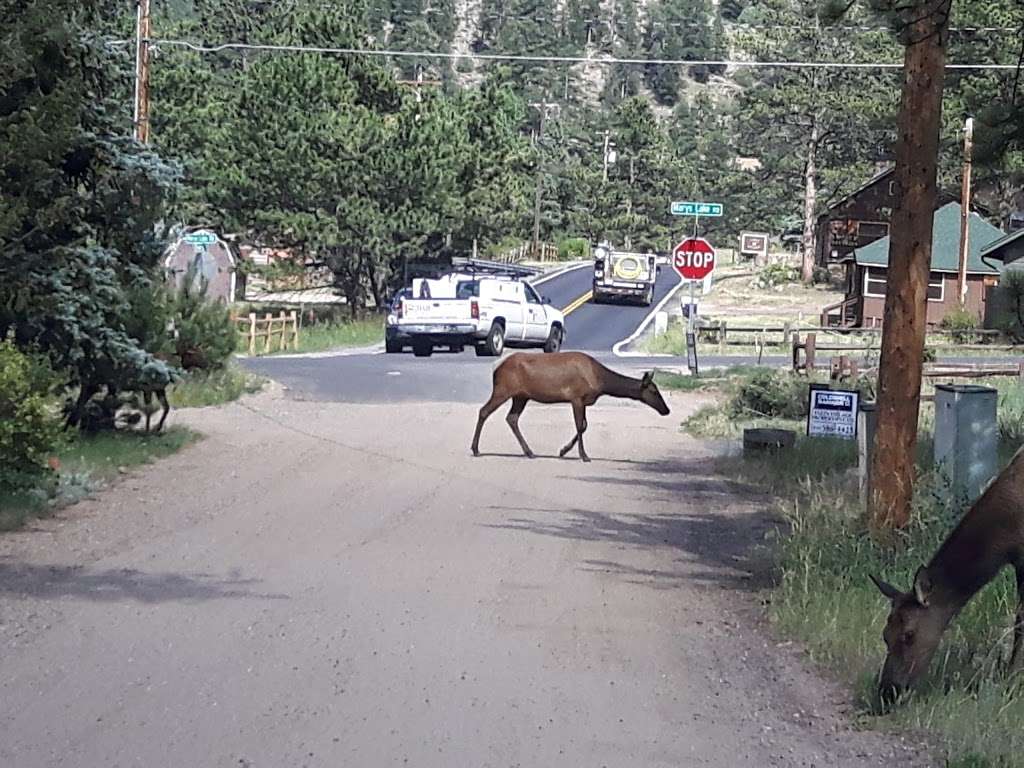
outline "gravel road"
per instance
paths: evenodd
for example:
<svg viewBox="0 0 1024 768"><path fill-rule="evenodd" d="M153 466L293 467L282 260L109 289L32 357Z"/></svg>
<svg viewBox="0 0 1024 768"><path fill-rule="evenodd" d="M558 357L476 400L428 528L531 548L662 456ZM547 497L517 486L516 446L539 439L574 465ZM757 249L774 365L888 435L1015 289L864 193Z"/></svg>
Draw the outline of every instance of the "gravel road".
<svg viewBox="0 0 1024 768"><path fill-rule="evenodd" d="M674 395L669 418L633 403L603 402L588 412L590 464L552 458L523 459L500 411L485 427L478 460L468 453L477 403L348 404L295 399L274 388L225 408L175 412L171 423L192 425L206 437L180 454L126 476L119 485L22 532L0 537L0 764L8 768L395 766L649 767L877 766L930 764L913 742L848 727L848 695L808 672L794 646L779 643L759 622L764 538L773 526L763 499L713 474L711 447L680 435L677 424L698 400ZM520 424L535 451L551 456L572 434L570 407L530 404Z"/></svg>

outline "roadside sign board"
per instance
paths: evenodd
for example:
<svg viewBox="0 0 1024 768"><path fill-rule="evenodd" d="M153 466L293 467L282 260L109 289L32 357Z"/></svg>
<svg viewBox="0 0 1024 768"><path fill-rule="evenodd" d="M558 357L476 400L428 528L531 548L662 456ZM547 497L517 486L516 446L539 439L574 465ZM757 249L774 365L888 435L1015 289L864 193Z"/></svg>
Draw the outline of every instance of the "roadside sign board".
<svg viewBox="0 0 1024 768"><path fill-rule="evenodd" d="M766 258L768 251L769 237L767 233L746 232L742 232L740 236L740 254L746 256L752 256L756 258Z"/></svg>
<svg viewBox="0 0 1024 768"><path fill-rule="evenodd" d="M684 240L676 246L673 252L673 267L683 280L702 280L715 269L715 250L707 240L697 237L692 237Z"/></svg>
<svg viewBox="0 0 1024 768"><path fill-rule="evenodd" d="M819 436L836 437L849 440L856 440L859 392L855 390L840 390L830 389L823 385L811 385L809 393L809 402L807 426L807 436Z"/></svg>
<svg viewBox="0 0 1024 768"><path fill-rule="evenodd" d="M216 243L218 239L216 235L208 231L203 230L188 234L183 238L188 244L199 246L207 246Z"/></svg>
<svg viewBox="0 0 1024 768"><path fill-rule="evenodd" d="M670 211L672 215L714 217L719 217L723 215L723 205L718 203L696 202L678 201L680 202L671 202Z"/></svg>

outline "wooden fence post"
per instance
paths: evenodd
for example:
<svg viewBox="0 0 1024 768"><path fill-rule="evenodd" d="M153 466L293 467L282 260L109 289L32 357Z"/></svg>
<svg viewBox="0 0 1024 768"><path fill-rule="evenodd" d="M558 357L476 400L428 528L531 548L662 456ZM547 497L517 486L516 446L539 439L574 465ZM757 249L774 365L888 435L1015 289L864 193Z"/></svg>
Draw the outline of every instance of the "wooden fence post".
<svg viewBox="0 0 1024 768"><path fill-rule="evenodd" d="M264 319L266 327L265 332L264 352L268 354L271 350L271 340L273 324L273 317L272 313L267 312Z"/></svg>
<svg viewBox="0 0 1024 768"><path fill-rule="evenodd" d="M726 338L727 330L727 324L725 320L720 320L719 337L719 354L723 356L725 349Z"/></svg>
<svg viewBox="0 0 1024 768"><path fill-rule="evenodd" d="M280 333L279 350L281 351L285 351L287 347L286 337L287 329L286 314L284 310L282 309L279 314Z"/></svg>
<svg viewBox="0 0 1024 768"><path fill-rule="evenodd" d="M257 318L256 313L250 311L249 318L248 343L248 351L250 356L255 355L256 329L257 327Z"/></svg>
<svg viewBox="0 0 1024 768"><path fill-rule="evenodd" d="M299 329L298 314L295 310L291 310L290 315L292 326L292 338L293 350L294 348L297 352L299 348Z"/></svg>

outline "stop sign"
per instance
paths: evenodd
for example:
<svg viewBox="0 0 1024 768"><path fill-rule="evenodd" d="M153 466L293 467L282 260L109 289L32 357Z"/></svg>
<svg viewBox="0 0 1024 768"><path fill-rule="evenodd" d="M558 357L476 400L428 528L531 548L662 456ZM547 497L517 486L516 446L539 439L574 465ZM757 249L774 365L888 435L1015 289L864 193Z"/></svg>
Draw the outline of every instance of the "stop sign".
<svg viewBox="0 0 1024 768"><path fill-rule="evenodd" d="M684 280L702 280L715 269L715 251L709 242L702 238L692 237L686 239L676 246L673 251L673 267Z"/></svg>

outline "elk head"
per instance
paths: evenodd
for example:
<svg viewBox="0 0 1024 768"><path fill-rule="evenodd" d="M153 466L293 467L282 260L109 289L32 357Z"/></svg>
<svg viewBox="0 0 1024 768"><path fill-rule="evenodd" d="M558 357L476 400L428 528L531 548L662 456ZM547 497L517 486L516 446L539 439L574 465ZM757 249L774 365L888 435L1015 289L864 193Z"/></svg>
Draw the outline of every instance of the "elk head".
<svg viewBox="0 0 1024 768"><path fill-rule="evenodd" d="M891 704L926 672L949 618L949 614L933 601L932 581L925 567L920 567L916 573L912 590L906 593L873 575L869 576L881 592L892 604L883 635L887 648L887 654L879 682L879 694L883 703Z"/></svg>
<svg viewBox="0 0 1024 768"><path fill-rule="evenodd" d="M640 391L640 400L658 412L662 415L668 415L670 411L663 398L657 386L654 382L654 373L650 371L643 375Z"/></svg>

